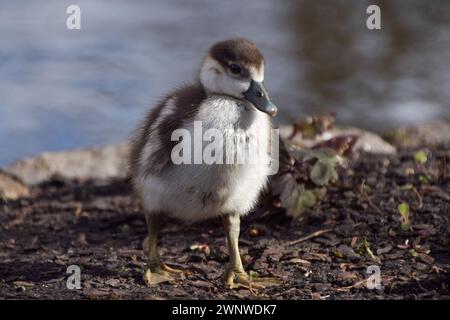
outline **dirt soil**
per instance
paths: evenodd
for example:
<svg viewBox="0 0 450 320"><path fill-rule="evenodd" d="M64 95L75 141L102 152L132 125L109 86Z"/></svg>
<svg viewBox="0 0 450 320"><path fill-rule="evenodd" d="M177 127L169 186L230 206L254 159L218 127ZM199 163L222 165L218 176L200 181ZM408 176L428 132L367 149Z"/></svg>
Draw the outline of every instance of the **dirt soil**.
<svg viewBox="0 0 450 320"><path fill-rule="evenodd" d="M265 299L450 299L450 157L448 149L431 149L425 166L414 161L415 150L401 152L394 156L361 155L351 161L350 167L342 172L340 182L329 189L326 200L296 220L287 217L282 209L265 204L242 221L240 246L246 269L255 271L254 276L274 276L283 280L283 285L256 292L247 289L229 290L223 287L222 275L228 260L224 234L219 221L210 221L194 225L182 225L169 220L160 240L161 254L170 265L191 270L193 274L183 281L172 283L167 282L151 288L146 287L142 278L145 262L142 245L146 232L143 214L132 200L129 186L126 180L100 181L69 181L57 177L33 189L29 198L0 202L0 299L164 299L168 298L219 299L230 298ZM70 290L66 288L67 267L74 264L81 268L81 290ZM380 266L382 290L366 288L367 268L372 265ZM410 205L410 228L401 229L402 219L397 206L404 201ZM191 245L204 244L203 250L191 250Z"/></svg>

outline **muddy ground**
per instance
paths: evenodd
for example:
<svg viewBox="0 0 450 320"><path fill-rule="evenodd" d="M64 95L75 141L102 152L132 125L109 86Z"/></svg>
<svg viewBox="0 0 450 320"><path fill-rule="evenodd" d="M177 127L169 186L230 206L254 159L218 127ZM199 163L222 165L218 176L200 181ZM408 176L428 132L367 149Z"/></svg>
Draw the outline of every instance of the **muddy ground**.
<svg viewBox="0 0 450 320"><path fill-rule="evenodd" d="M0 298L29 299L164 299L168 298L221 299L225 298L324 299L450 299L450 156L447 148L430 150L426 164L420 166L414 158L416 150L404 151L394 156L361 155L351 161L350 168L343 171L339 183L329 189L326 200L296 220L287 217L282 209L264 205L243 220L241 231L241 250L247 271L252 270L260 276L271 275L283 280L284 284L255 293L247 289L229 290L224 288L221 277L228 259L223 230L219 221L210 221L195 225L180 225L170 221L162 233L160 244L163 257L171 265L191 270L193 274L183 282L163 283L153 288L146 287L142 277L145 260L142 249L142 244L146 231L143 215L131 198L128 183L124 180L100 181L70 181L56 177L32 190L31 197L0 203ZM66 268L73 264L81 267L81 290L69 290L66 286ZM380 266L382 290L369 290L366 286L367 268L370 264ZM397 206L403 202L410 204L410 229L401 229L402 219ZM190 249L194 244L206 244L208 248L202 251ZM305 240L304 237L318 231L324 232Z"/></svg>

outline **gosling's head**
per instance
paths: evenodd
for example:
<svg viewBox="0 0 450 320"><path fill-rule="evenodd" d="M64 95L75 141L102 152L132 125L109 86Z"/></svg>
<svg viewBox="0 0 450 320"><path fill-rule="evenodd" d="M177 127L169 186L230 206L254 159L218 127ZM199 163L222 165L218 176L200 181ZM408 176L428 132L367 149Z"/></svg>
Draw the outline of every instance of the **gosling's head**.
<svg viewBox="0 0 450 320"><path fill-rule="evenodd" d="M254 43L248 40L240 38L236 38L217 43L211 47L202 64L200 70L200 82L208 93L213 94L225 95L250 102L257 109L270 115L275 116L277 109L274 104L270 101L268 94L263 84L264 78L264 58Z"/></svg>

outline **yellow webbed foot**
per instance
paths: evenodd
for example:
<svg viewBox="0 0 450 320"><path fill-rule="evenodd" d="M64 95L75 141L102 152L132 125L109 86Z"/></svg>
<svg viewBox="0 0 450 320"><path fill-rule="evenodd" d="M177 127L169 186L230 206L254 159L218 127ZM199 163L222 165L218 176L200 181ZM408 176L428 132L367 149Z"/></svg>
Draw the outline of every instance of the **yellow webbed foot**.
<svg viewBox="0 0 450 320"><path fill-rule="evenodd" d="M167 282L174 282L178 280L185 280L186 276L191 274L191 272L172 268L163 263L151 267L146 270L143 277L145 282L149 287L154 286L160 283Z"/></svg>
<svg viewBox="0 0 450 320"><path fill-rule="evenodd" d="M245 272L234 271L232 270L227 270L224 278L227 288L231 289L235 289L244 288L249 290L254 293L255 293L259 290L269 287L281 285L283 283L280 279L272 277L265 277L261 278L256 276L251 276Z"/></svg>

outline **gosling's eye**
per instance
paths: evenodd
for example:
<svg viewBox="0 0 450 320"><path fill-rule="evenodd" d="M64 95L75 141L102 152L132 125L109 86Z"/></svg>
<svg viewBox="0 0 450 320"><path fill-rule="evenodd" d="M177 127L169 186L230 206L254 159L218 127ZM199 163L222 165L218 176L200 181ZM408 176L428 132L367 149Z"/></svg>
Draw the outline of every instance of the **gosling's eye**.
<svg viewBox="0 0 450 320"><path fill-rule="evenodd" d="M230 71L234 74L240 74L241 72L241 67L239 65L235 64L230 64L229 67Z"/></svg>

